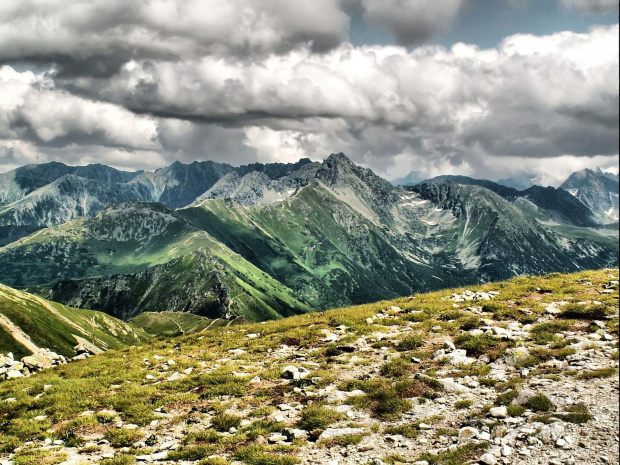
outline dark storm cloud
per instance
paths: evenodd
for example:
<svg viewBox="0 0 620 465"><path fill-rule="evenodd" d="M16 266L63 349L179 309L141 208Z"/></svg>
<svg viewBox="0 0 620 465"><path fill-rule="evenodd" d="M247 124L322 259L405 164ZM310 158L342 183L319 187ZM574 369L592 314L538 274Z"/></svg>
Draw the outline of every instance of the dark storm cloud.
<svg viewBox="0 0 620 465"><path fill-rule="evenodd" d="M590 13L613 13L619 11L619 4L618 0L560 0L562 4L570 8L575 8Z"/></svg>
<svg viewBox="0 0 620 465"><path fill-rule="evenodd" d="M14 60L56 63L66 74L92 74L105 75L111 73L130 58L168 60L208 55L251 56L285 53L306 44L314 51L323 52L335 47L347 36L349 18L341 9L339 0L300 0L293 2L286 0L230 0L223 2L216 0L145 0L138 2L128 2L124 0L93 0L86 2L59 0L4 0L0 6L0 61L7 62Z"/></svg>
<svg viewBox="0 0 620 465"><path fill-rule="evenodd" d="M388 28L395 36L398 42L403 45L421 44L438 32L445 30L454 20L462 5L463 0L362 0L362 5L365 11L364 16L371 25L383 26Z"/></svg>
<svg viewBox="0 0 620 465"><path fill-rule="evenodd" d="M395 46L353 46L345 41L349 8L362 8L368 22L390 29L402 44L420 43L451 23L460 10L462 1L348 0L265 0L261 1L169 0L72 2L21 0L0 3L0 61L30 61L48 72L17 71L10 66L0 67L0 146L6 155L0 162L0 171L12 166L15 159L44 161L52 158L73 163L101 162L124 168L153 168L177 160L212 159L237 164L255 161L294 161L303 156L319 159L341 150L385 176L416 168L430 176L450 172L506 178L505 171L547 166L554 173L560 159L566 169L581 168L583 163L607 161L618 153L618 26L595 28L587 34L564 32L547 36L517 35L506 38L498 47L485 50L459 43L450 49L426 45L411 50Z"/></svg>

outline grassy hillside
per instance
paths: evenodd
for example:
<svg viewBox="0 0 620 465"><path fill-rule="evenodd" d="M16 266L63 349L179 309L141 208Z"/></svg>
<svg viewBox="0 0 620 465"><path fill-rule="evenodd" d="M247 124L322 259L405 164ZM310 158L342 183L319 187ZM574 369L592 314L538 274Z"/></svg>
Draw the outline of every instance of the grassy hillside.
<svg viewBox="0 0 620 465"><path fill-rule="evenodd" d="M564 275L558 273L479 286L472 291L499 292L498 296L480 294L482 300L464 300L464 289L455 289L256 324L220 328L184 337L112 351L30 377L0 384L0 403L0 451L16 464L57 463L75 455L107 465L132 464L136 457L204 465L224 465L236 460L248 465L289 465L351 460L364 465L380 458L386 463L426 460L432 464L457 465L496 451L483 432L515 438L513 447L528 447L532 458L523 457L523 463L548 463L555 449L541 442L559 426L573 437L587 437L595 453L617 454L617 410L618 310L618 270L603 270ZM291 365L308 374L298 381L283 379L283 368ZM288 426L310 434L291 440L278 434ZM52 449L44 446L45 437L65 441ZM520 427L527 428L533 441L517 438ZM591 449L580 449L587 463ZM508 406L500 415L492 408ZM16 450L27 441L34 441L29 446ZM406 445L395 449L394 440ZM96 444L103 437L110 444ZM514 404L519 395L527 400Z"/></svg>
<svg viewBox="0 0 620 465"><path fill-rule="evenodd" d="M37 348L46 348L66 356L75 356L73 348L83 338L102 350L116 349L146 342L151 338L142 330L102 313L72 308L48 301L32 294L16 290L0 284L0 353L13 352L17 359L30 354Z"/></svg>
<svg viewBox="0 0 620 465"><path fill-rule="evenodd" d="M159 204L136 203L110 208L93 218L80 219L55 228L49 228L0 249L0 266L5 272L0 278L4 283L14 286L52 285L60 281L72 280L53 290L54 299L70 305L106 311L121 318L129 318L142 311L165 311L177 301L176 310L188 310L193 296L202 295L221 285L228 289L232 302L230 312L236 316L245 316L253 320L276 318L310 311L310 307L298 299L296 293L201 230L195 228L174 212ZM219 317L216 299L209 298L194 310L204 316ZM199 274L205 279L196 279Z"/></svg>
<svg viewBox="0 0 620 465"><path fill-rule="evenodd" d="M199 249L185 256L134 274L116 275L78 280L63 281L53 286L47 295L50 299L76 307L100 310L126 321L144 311L176 311L187 312L211 319L223 318L228 319L234 316L245 316L254 321L278 318L310 310L307 306L296 299L291 292L240 258L235 260L234 254L214 253L204 249Z"/></svg>
<svg viewBox="0 0 620 465"><path fill-rule="evenodd" d="M419 289L453 285L460 281L454 274L454 267L443 269L430 266L419 259L411 260L414 244L403 237L394 241L386 227L350 207L326 188L312 185L304 188L298 194L276 206L258 207L245 207L233 202L209 199L198 206L178 212L197 228L204 230L256 266L295 291L315 308L319 309L354 303L363 303L383 298L409 294ZM432 254L418 247L416 252L428 260ZM462 282L471 276L465 275Z"/></svg>
<svg viewBox="0 0 620 465"><path fill-rule="evenodd" d="M142 329L146 332L155 336L162 336L171 337L187 335L207 330L228 326L236 320L210 319L189 313L181 312L144 312L128 321L133 325Z"/></svg>

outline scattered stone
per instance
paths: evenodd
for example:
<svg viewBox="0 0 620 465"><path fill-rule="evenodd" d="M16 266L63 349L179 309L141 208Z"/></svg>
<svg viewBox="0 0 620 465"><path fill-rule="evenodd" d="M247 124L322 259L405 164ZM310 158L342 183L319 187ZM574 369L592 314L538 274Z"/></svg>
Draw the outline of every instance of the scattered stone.
<svg viewBox="0 0 620 465"><path fill-rule="evenodd" d="M480 431L475 428L471 427L464 427L459 430L458 437L459 442L465 442L470 440L478 436Z"/></svg>
<svg viewBox="0 0 620 465"><path fill-rule="evenodd" d="M489 453L484 453L480 458L480 463L484 464L485 465L496 465L498 462L498 460L493 454Z"/></svg>
<svg viewBox="0 0 620 465"><path fill-rule="evenodd" d="M359 435L364 434L364 430L361 428L327 428L319 435L319 440L328 440L343 436Z"/></svg>
<svg viewBox="0 0 620 465"><path fill-rule="evenodd" d="M283 368L280 376L284 379L294 380L298 380L306 378L310 373L310 371L303 367L299 368L292 366L288 366Z"/></svg>
<svg viewBox="0 0 620 465"><path fill-rule="evenodd" d="M507 417L507 408L504 406L500 406L502 407L497 407L491 408L489 412L492 417L502 419Z"/></svg>
<svg viewBox="0 0 620 465"><path fill-rule="evenodd" d="M284 429L283 429L282 433L286 438L287 441L300 440L307 440L309 436L308 432L304 430L291 428L286 428Z"/></svg>

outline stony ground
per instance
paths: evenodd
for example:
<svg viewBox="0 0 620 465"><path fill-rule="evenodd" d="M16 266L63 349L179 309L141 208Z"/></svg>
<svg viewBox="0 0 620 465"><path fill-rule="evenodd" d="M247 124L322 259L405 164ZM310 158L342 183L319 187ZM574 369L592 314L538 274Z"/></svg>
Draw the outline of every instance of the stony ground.
<svg viewBox="0 0 620 465"><path fill-rule="evenodd" d="M256 325L226 328L102 355L38 373L30 378L1 382L0 463L20 465L46 463L123 465L134 463L222 465L226 464L271 465L313 464L348 465L414 463L421 464L581 464L618 463L619 384L618 379L618 270L519 279L468 290L447 291Z"/></svg>

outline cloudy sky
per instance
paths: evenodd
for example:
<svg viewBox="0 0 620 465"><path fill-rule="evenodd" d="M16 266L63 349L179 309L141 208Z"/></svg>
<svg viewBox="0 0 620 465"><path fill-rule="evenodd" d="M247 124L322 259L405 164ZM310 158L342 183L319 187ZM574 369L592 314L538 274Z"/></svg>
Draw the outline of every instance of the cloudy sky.
<svg viewBox="0 0 620 465"><path fill-rule="evenodd" d="M0 5L0 173L25 164L56 160L71 164L103 163L124 169L155 169L176 161L213 160L237 164L253 162L294 161L304 156L317 160L339 151L390 179L418 170L424 175L461 174L497 180L511 177L555 186L573 170L596 166L618 172L619 51L618 0L226 0L1 0Z"/></svg>

